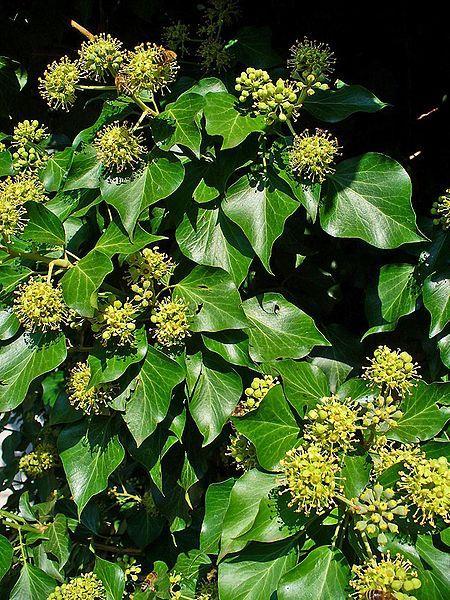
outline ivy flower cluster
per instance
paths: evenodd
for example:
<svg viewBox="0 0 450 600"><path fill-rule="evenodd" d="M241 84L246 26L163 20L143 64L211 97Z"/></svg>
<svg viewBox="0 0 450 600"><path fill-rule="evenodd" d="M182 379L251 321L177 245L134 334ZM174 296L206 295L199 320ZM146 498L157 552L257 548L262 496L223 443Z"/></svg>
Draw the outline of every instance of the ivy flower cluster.
<svg viewBox="0 0 450 600"><path fill-rule="evenodd" d="M335 62L334 54L326 43L312 41L305 37L301 42L297 41L290 49L290 57L288 60L288 65L294 78L299 80L310 87L324 90L328 89L327 83L334 70Z"/></svg>
<svg viewBox="0 0 450 600"><path fill-rule="evenodd" d="M37 445L35 449L21 457L19 461L19 469L28 477L34 479L43 477L47 472L59 465L59 459L56 447L52 443L46 442L42 442Z"/></svg>
<svg viewBox="0 0 450 600"><path fill-rule="evenodd" d="M302 177L313 182L322 183L328 175L334 173L334 162L339 153L340 148L337 139L328 132L317 128L313 134L307 130L294 137L293 144L288 152L289 167L294 174Z"/></svg>
<svg viewBox="0 0 450 600"><path fill-rule="evenodd" d="M91 372L90 365L86 362L79 362L71 369L67 385L68 397L70 404L87 415L96 414L100 414L105 408L108 402L111 398L110 394L107 388L102 386L90 386Z"/></svg>
<svg viewBox="0 0 450 600"><path fill-rule="evenodd" d="M142 568L134 557L124 554L122 557L118 558L117 563L122 569L124 573L126 583L131 582L136 583L138 580L142 572Z"/></svg>
<svg viewBox="0 0 450 600"><path fill-rule="evenodd" d="M58 61L55 61L48 66L43 75L39 80L39 90L42 97L52 109L60 109L68 111L75 102L76 98L76 92L81 76L81 72L78 63L69 59L66 55Z"/></svg>
<svg viewBox="0 0 450 600"><path fill-rule="evenodd" d="M104 81L111 72L116 73L120 68L123 62L124 58L122 50L123 43L109 34L102 33L87 41L83 42L79 51L79 64L83 76L91 77L95 80L100 81Z"/></svg>
<svg viewBox="0 0 450 600"><path fill-rule="evenodd" d="M65 324L67 324L72 313L65 303L61 287L58 283L56 286L39 277L30 277L28 281L19 286L15 291L15 296L13 308L15 314L22 325L27 331L35 332L60 331Z"/></svg>
<svg viewBox="0 0 450 600"><path fill-rule="evenodd" d="M421 459L424 455L419 446L415 444L399 444L395 442L388 442L384 436L378 436L377 443L373 447L373 452L372 456L375 474L378 476L393 465L400 463L406 464L411 466Z"/></svg>
<svg viewBox="0 0 450 600"><path fill-rule="evenodd" d="M355 441L355 436L360 427L358 423L359 416L357 404L349 399L342 401L336 396L322 398L314 409L310 410L307 415L308 419L305 429L304 438L310 442L316 443L332 452L335 450L341 450L345 452L352 448Z"/></svg>
<svg viewBox="0 0 450 600"><path fill-rule="evenodd" d="M379 388L382 393L389 393L396 392L401 395L409 393L414 385L416 380L420 378L418 371L418 364L414 363L410 354L406 352L398 350L392 350L386 346L380 346L375 350L373 358L369 359L371 365L364 367L363 378L368 381L370 386Z"/></svg>
<svg viewBox="0 0 450 600"><path fill-rule="evenodd" d="M172 275L175 265L171 259L164 253L160 251L158 246L151 248L146 248L128 258L129 266L129 277L132 282L138 282L141 280L155 280L159 282L165 278Z"/></svg>
<svg viewBox="0 0 450 600"><path fill-rule="evenodd" d="M106 591L101 581L95 573L87 573L72 579L68 582L56 587L54 591L48 596L47 600L106 600L107 596Z"/></svg>
<svg viewBox="0 0 450 600"><path fill-rule="evenodd" d="M0 235L9 240L10 236L19 232L23 229L25 222L24 216L26 212L24 207L25 203L30 201L39 202L44 202L46 199L44 187L37 177L30 173L22 173L14 177L8 177L0 182Z"/></svg>
<svg viewBox="0 0 450 600"><path fill-rule="evenodd" d="M46 127L42 125L36 120L31 121L27 119L17 124L13 129L12 142L12 146L26 146L29 144L39 144L48 138L48 131Z"/></svg>
<svg viewBox="0 0 450 600"><path fill-rule="evenodd" d="M366 427L372 427L378 433L385 433L389 430L398 426L398 421L403 416L403 412L398 407L398 403L391 395L387 396L379 395L375 400L365 403L365 413L363 417L363 425Z"/></svg>
<svg viewBox="0 0 450 600"><path fill-rule="evenodd" d="M176 22L164 27L162 31L162 39L165 45L173 51L178 52L183 57L186 53L188 44L191 40L191 29L189 25L181 22L180 20Z"/></svg>
<svg viewBox="0 0 450 600"><path fill-rule="evenodd" d="M169 348L180 345L190 334L190 326L188 320L188 305L180 298L174 299L168 296L156 304L150 318L151 322L154 326L154 336L158 343Z"/></svg>
<svg viewBox="0 0 450 600"><path fill-rule="evenodd" d="M116 122L106 126L99 131L93 144L99 161L107 171L121 172L126 169L138 163L145 151L142 134L137 134L126 122L122 123Z"/></svg>
<svg viewBox="0 0 450 600"><path fill-rule="evenodd" d="M136 328L136 323L135 321L137 316L136 307L132 302L128 301L123 302L113 298L101 309L92 326L94 332L105 346L111 340L121 346L134 342L134 335Z"/></svg>
<svg viewBox="0 0 450 600"><path fill-rule="evenodd" d="M439 197L437 201L433 203L431 211L433 218L433 223L436 225L441 225L444 230L450 229L450 187Z"/></svg>
<svg viewBox="0 0 450 600"><path fill-rule="evenodd" d="M230 436L230 442L225 453L231 460L235 464L237 469L243 471L248 471L258 466L258 463L255 446L243 435L238 432L236 432Z"/></svg>
<svg viewBox="0 0 450 600"><path fill-rule="evenodd" d="M388 553L382 555L380 559L373 557L362 565L353 565L352 569L353 577L350 584L355 591L353 595L360 600L375 597L369 594L376 591L389 593L395 598L402 600L415 599L410 593L420 588L421 584L416 572L409 561L397 554L394 558Z"/></svg>
<svg viewBox="0 0 450 600"><path fill-rule="evenodd" d="M233 416L242 416L258 408L262 401L269 391L271 389L278 383L277 379L269 375L265 375L262 377L255 377L248 388L246 388L244 392L245 396L240 400L233 413Z"/></svg>

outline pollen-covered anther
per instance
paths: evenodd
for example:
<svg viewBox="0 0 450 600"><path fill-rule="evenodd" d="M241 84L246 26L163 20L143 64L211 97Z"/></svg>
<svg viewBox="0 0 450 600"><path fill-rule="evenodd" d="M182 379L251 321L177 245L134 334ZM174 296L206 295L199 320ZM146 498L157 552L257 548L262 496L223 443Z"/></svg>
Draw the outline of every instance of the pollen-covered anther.
<svg viewBox="0 0 450 600"><path fill-rule="evenodd" d="M88 362L78 362L71 370L68 380L67 389L69 402L72 406L88 415L93 414L100 414L105 408L111 397L107 387L99 386L90 386L91 372Z"/></svg>
<svg viewBox="0 0 450 600"><path fill-rule="evenodd" d="M436 202L434 202L431 211L433 218L433 223L436 225L441 225L444 230L450 229L450 187L445 193L440 196Z"/></svg>
<svg viewBox="0 0 450 600"><path fill-rule="evenodd" d="M280 463L281 469L283 474L280 480L285 492L289 493L291 497L290 506L295 507L296 512L302 512L308 515L313 510L319 515L335 504L335 496L341 492L338 474L340 470L340 466L336 456L327 452L317 444L311 444L306 447L301 447L288 451L285 457Z"/></svg>
<svg viewBox="0 0 450 600"><path fill-rule="evenodd" d="M301 134L294 137L293 144L290 148L288 154L288 160L291 171L295 174L313 182L322 183L325 179L329 175L335 172L334 165L336 159L339 155L340 148L337 139L328 132L317 128L315 132L303 131Z"/></svg>
<svg viewBox="0 0 450 600"><path fill-rule="evenodd" d="M91 40L83 42L79 52L79 62L83 75L91 77L99 81L104 81L107 75L111 73L116 73L120 68L124 59L124 54L122 51L122 42L108 34L103 33L95 36Z"/></svg>
<svg viewBox="0 0 450 600"><path fill-rule="evenodd" d="M278 382L278 380L270 375L265 375L261 377L255 377L252 381L249 387L244 390L244 397L240 400L233 413L233 416L242 416L255 409L260 405L263 399L267 394L269 390L275 386Z"/></svg>
<svg viewBox="0 0 450 600"><path fill-rule="evenodd" d="M36 277L31 277L28 281L18 287L15 293L14 305L13 309L18 319L26 330L33 332L37 332L57 331L62 329L63 325L67 324L71 311L65 303L60 285L53 286L44 279Z"/></svg>
<svg viewBox="0 0 450 600"><path fill-rule="evenodd" d="M411 563L399 555L392 559L389 553L382 555L380 559L373 557L361 565L353 565L352 569L353 575L350 584L355 591L352 595L360 600L364 600L370 597L370 592L376 591L381 592L390 592L394 598L401 598L402 600L415 599L409 592L413 592L421 587L421 583Z"/></svg>
<svg viewBox="0 0 450 600"><path fill-rule="evenodd" d="M401 473L401 478L399 486L405 493L412 506L416 508L415 517L420 516L420 524L428 523L434 528L435 520L438 516L446 523L450 523L450 470L447 458L442 456L438 458L424 458L412 464L406 465L407 471Z"/></svg>
<svg viewBox="0 0 450 600"><path fill-rule="evenodd" d="M111 339L120 345L124 345L133 341L136 327L135 318L136 320L136 307L129 301L124 302L114 299L102 309L93 326L93 330L100 338L105 346Z"/></svg>
<svg viewBox="0 0 450 600"><path fill-rule="evenodd" d="M116 122L106 126L98 132L94 144L97 157L106 170L120 172L136 164L142 157L145 151L142 134L134 132L127 123L122 123Z"/></svg>
<svg viewBox="0 0 450 600"><path fill-rule="evenodd" d="M59 61L55 61L49 65L44 73L43 77L39 78L39 90L41 95L52 109L59 109L68 110L75 102L77 85L81 76L79 67L77 63L72 61L65 55Z"/></svg>
<svg viewBox="0 0 450 600"><path fill-rule="evenodd" d="M259 88L255 94L254 99L254 109L256 113L264 115L268 124L271 124L278 121L284 122L291 118L295 118L298 107L298 91L296 83L279 78L276 83L270 82L266 83Z"/></svg>
<svg viewBox="0 0 450 600"><path fill-rule="evenodd" d="M129 275L132 282L137 282L142 279L160 281L173 273L175 265L171 259L164 253L159 251L159 246L151 248L147 248L133 255L128 259L129 263Z"/></svg>
<svg viewBox="0 0 450 600"><path fill-rule="evenodd" d="M305 439L318 444L325 448L332 450L339 450L348 451L352 446L355 441L356 432L360 429L358 422L359 417L358 410L358 405L349 398L342 401L338 396L323 397L314 409L310 410L307 414L308 420L305 430Z"/></svg>
<svg viewBox="0 0 450 600"><path fill-rule="evenodd" d="M187 313L188 307L182 299L165 298L157 304L151 317L151 321L155 326L155 331L154 335L157 341L162 345L168 347L180 345L190 334L189 329L189 325Z"/></svg>
<svg viewBox="0 0 450 600"><path fill-rule="evenodd" d="M56 587L52 593L48 596L47 600L106 600L107 596L106 591L101 581L95 573L87 573L72 579L67 583L62 584Z"/></svg>
<svg viewBox="0 0 450 600"><path fill-rule="evenodd" d="M33 479L43 477L47 472L59 465L59 459L56 447L52 444L48 442L42 442L37 445L35 449L21 457L19 461L19 469L29 477Z"/></svg>
<svg viewBox="0 0 450 600"><path fill-rule="evenodd" d="M124 89L130 93L135 94L145 90L154 93L167 87L174 79L179 68L177 62L175 53L153 43L148 42L135 47L133 51L128 52L127 58L120 71L120 74Z"/></svg>
<svg viewBox="0 0 450 600"><path fill-rule="evenodd" d="M390 392L395 391L401 395L411 392L411 388L415 385L416 380L420 378L418 371L418 364L414 363L410 354L400 350L392 350L386 346L379 346L374 352L373 357L369 359L371 365L364 367L363 378L367 380L372 387L377 387L383 391Z"/></svg>

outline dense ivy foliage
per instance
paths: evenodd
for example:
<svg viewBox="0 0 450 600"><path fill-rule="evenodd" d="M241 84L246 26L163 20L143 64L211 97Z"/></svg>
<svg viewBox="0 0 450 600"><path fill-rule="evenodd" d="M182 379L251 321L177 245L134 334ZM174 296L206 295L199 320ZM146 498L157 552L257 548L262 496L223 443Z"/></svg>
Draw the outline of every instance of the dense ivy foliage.
<svg viewBox="0 0 450 600"><path fill-rule="evenodd" d="M328 46L306 39L295 43L282 69L276 63L266 41L252 35L233 41L246 65L231 89L215 76L194 81L184 76L177 59L192 34L180 23L165 30L167 48L147 42L129 50L107 33L96 36L74 23L85 38L76 56L57 59L40 78L39 91L51 109L81 111L83 94L102 103L98 119L68 144L32 118L16 124L0 138L0 408L3 427L0 524L0 597L17 599L108 599L277 600L367 598L439 600L449 595L450 479L447 422L450 416L450 282L448 256L448 195L443 194L417 226L410 177L398 162L379 152L350 157L331 129L357 112L373 113L387 106L365 88L335 80L335 59ZM216 2L202 33L202 62L219 70L229 66L214 11L220 5L225 26L236 5Z"/></svg>

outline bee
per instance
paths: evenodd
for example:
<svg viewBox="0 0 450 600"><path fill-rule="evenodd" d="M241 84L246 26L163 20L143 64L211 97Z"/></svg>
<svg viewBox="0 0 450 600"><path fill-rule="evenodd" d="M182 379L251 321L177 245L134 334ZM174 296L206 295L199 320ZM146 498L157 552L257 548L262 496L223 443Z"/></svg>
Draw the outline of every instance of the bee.
<svg viewBox="0 0 450 600"><path fill-rule="evenodd" d="M161 46L158 53L157 58L157 62L162 65L167 64L173 62L177 59L177 55L174 51L166 49Z"/></svg>
<svg viewBox="0 0 450 600"><path fill-rule="evenodd" d="M141 586L141 590L144 591L152 591L152 592L156 591L155 584L158 578L157 572L151 571L145 578Z"/></svg>
<svg viewBox="0 0 450 600"><path fill-rule="evenodd" d="M127 77L123 74L120 73L116 75L115 79L115 83L116 87L119 92L123 92L128 90L127 81Z"/></svg>
<svg viewBox="0 0 450 600"><path fill-rule="evenodd" d="M397 600L396 596L391 591L375 590L369 590L364 596L366 600Z"/></svg>

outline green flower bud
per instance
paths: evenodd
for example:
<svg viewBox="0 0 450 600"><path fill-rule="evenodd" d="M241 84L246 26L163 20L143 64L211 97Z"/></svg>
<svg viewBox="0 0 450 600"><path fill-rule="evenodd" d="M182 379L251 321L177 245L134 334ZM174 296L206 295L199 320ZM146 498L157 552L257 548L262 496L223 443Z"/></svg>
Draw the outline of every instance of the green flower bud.
<svg viewBox="0 0 450 600"><path fill-rule="evenodd" d="M159 246L151 248L146 248L140 252L135 254L128 258L129 265L129 274L131 282L136 282L142 279L151 281L153 280L160 281L165 278L170 277L173 272L175 265L171 259L166 254L159 251Z"/></svg>
<svg viewBox="0 0 450 600"><path fill-rule="evenodd" d="M42 477L50 470L59 465L59 459L56 448L53 444L46 442L40 442L33 451L21 457L19 461L19 469L27 475L27 477L34 479Z"/></svg>
<svg viewBox="0 0 450 600"><path fill-rule="evenodd" d="M255 377L252 382L250 387L245 389L245 398L241 399L233 412L233 416L242 416L259 407L263 399L267 394L269 390L275 386L278 382L276 379L269 375L266 375L261 378Z"/></svg>
<svg viewBox="0 0 450 600"><path fill-rule="evenodd" d="M258 464L255 447L246 437L237 432L231 436L229 444L225 453L235 465L238 470L248 471L258 466Z"/></svg>
<svg viewBox="0 0 450 600"><path fill-rule="evenodd" d="M347 451L351 448L355 440L355 434L359 428L357 421L359 417L356 403L352 403L349 398L342 401L336 396L322 398L316 408L308 413L308 417L312 422L306 424L304 436L306 440L316 443L331 451L341 449L339 450ZM311 413L313 418L310 417Z"/></svg>
<svg viewBox="0 0 450 600"><path fill-rule="evenodd" d="M436 215L436 217L433 221L435 225L440 225L445 230L450 229L450 188L445 191L443 195L439 196L438 200L434 203L431 212L432 215Z"/></svg>
<svg viewBox="0 0 450 600"><path fill-rule="evenodd" d="M12 139L12 146L25 146L28 144L39 144L45 140L48 136L48 132L46 126L41 126L37 120L25 120L20 122L14 127Z"/></svg>
<svg viewBox="0 0 450 600"><path fill-rule="evenodd" d="M165 45L172 50L179 52L182 57L186 53L187 45L189 42L191 33L189 25L178 21L177 23L164 27L162 33L162 39Z"/></svg>
<svg viewBox="0 0 450 600"><path fill-rule="evenodd" d="M135 319L137 315L135 306L129 301L122 302L118 300L111 300L106 306L102 307L93 327L93 330L106 345L112 337L116 343L120 345L125 345L134 342Z"/></svg>

